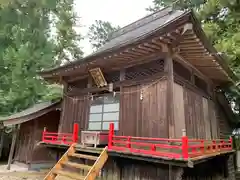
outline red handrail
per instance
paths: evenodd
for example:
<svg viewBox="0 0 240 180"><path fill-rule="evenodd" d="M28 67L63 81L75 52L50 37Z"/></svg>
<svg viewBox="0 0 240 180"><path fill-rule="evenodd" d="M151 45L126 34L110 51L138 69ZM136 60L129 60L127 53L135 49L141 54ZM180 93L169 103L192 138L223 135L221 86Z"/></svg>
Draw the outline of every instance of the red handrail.
<svg viewBox="0 0 240 180"><path fill-rule="evenodd" d="M57 144L61 144L70 145L74 143L77 143L78 139L79 125L76 123L74 123L73 129L73 133L61 133L51 132L47 132L46 128L44 128L42 135L42 141L46 143Z"/></svg>
<svg viewBox="0 0 240 180"><path fill-rule="evenodd" d="M110 123L109 129L109 133L108 150L129 152L155 156L168 157L166 158L182 159L186 160L190 158L200 156L217 152L226 151L232 150L232 138L228 139L229 140L223 139L208 140L200 139L190 139L186 136L184 136L180 139L156 138L143 137L121 136L114 135L114 124Z"/></svg>

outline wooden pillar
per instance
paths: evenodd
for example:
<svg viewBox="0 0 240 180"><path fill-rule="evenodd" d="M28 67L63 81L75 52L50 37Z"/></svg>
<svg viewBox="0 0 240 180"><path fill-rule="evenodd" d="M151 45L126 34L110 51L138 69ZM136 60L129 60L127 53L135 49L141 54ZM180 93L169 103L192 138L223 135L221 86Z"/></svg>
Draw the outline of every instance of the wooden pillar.
<svg viewBox="0 0 240 180"><path fill-rule="evenodd" d="M126 70L125 69L121 69L120 72L120 81L124 81L125 80L125 76Z"/></svg>
<svg viewBox="0 0 240 180"><path fill-rule="evenodd" d="M173 65L173 56L171 50L168 54L168 55L165 60L165 68L164 68L167 73L167 90L166 105L167 117L169 128L169 138L171 138L175 137L174 119L174 113L173 94L174 82Z"/></svg>
<svg viewBox="0 0 240 180"><path fill-rule="evenodd" d="M0 142L0 157L2 157L3 146L4 140L4 129L5 128L1 129L1 133Z"/></svg>
<svg viewBox="0 0 240 180"><path fill-rule="evenodd" d="M13 158L15 148L16 142L17 137L18 125L14 125L13 130L12 138L12 142L9 155L7 167L7 170L10 170L10 168Z"/></svg>

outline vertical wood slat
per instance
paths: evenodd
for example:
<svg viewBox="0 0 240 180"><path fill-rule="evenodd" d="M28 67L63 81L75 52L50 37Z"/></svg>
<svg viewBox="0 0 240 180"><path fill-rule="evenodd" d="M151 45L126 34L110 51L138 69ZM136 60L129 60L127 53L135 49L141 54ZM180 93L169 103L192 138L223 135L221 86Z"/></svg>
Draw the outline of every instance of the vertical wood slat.
<svg viewBox="0 0 240 180"><path fill-rule="evenodd" d="M144 92L143 91L142 110L142 123L143 130L142 132L143 136L148 137L168 137L168 127L166 111L166 98L167 82L165 81L160 81L150 87Z"/></svg>
<svg viewBox="0 0 240 180"><path fill-rule="evenodd" d="M167 130L168 126L166 118L166 106L165 102L166 98L166 81L160 81L153 85L146 84L141 86L137 85L138 86L123 87L121 88L120 109L120 134L123 135L139 136L152 137L168 137L168 132ZM145 89L142 91L143 99L140 99L141 93L141 89Z"/></svg>
<svg viewBox="0 0 240 180"><path fill-rule="evenodd" d="M211 119L209 117L209 112L208 103L208 99L207 99L203 97L202 99L203 103L202 101L203 105L203 113L204 121L205 129L205 133L206 139L211 139L211 128L210 121Z"/></svg>
<svg viewBox="0 0 240 180"><path fill-rule="evenodd" d="M138 135L138 131L140 128L141 120L140 116L141 112L141 108L140 103L141 105L140 94L140 86L132 86L128 87L123 87L121 88L120 105L120 116L119 129L120 129L119 133L122 135L127 135L136 136Z"/></svg>
<svg viewBox="0 0 240 180"><path fill-rule="evenodd" d="M86 130L88 121L90 104L90 99L85 96L73 97L69 97L65 96L63 101L63 105L61 105L65 108L63 109L59 125L59 132L70 133L72 133L73 129L73 126L74 122L79 123L80 129L81 130Z"/></svg>
<svg viewBox="0 0 240 180"><path fill-rule="evenodd" d="M174 104L173 102L174 110L175 132L176 139L177 138L181 138L182 136L182 130L185 129L186 129L185 119L184 104L184 96L183 91L184 91L182 86L175 83L174 86Z"/></svg>
<svg viewBox="0 0 240 180"><path fill-rule="evenodd" d="M188 89L184 88L184 107L187 135L191 138L210 138L213 136L211 135L213 132L214 136L212 137L218 137L217 132L218 132L217 128L218 126L216 123L216 119L214 115L215 111L215 109L213 109L211 104L213 104L211 100L208 100L205 98Z"/></svg>

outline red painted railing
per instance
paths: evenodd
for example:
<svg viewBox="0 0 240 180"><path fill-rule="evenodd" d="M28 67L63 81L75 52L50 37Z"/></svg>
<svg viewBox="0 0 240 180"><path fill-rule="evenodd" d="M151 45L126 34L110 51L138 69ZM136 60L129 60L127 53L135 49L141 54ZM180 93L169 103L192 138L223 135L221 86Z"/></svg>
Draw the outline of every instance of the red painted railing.
<svg viewBox="0 0 240 180"><path fill-rule="evenodd" d="M46 143L57 144L61 144L70 145L74 143L77 143L78 139L79 125L76 123L74 123L73 129L73 133L62 133L48 132L45 127L44 130L42 134L42 141Z"/></svg>
<svg viewBox="0 0 240 180"><path fill-rule="evenodd" d="M115 124L111 123L109 129L109 135L108 150L135 153L143 155L157 156L169 158L174 159L182 159L186 160L190 158L202 156L215 153L228 151L232 150L232 138L226 140L222 139L214 140L207 140L199 139L201 140L190 139L186 136L184 136L180 139L156 138L135 137L129 136L118 136L114 135L114 125Z"/></svg>

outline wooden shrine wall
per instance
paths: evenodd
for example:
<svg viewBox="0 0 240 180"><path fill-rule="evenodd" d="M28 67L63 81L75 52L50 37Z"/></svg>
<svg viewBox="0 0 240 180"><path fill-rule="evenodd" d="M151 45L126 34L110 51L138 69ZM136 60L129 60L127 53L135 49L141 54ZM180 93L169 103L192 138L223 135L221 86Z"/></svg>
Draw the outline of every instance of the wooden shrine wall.
<svg viewBox="0 0 240 180"><path fill-rule="evenodd" d="M166 92L167 84L166 79L162 81L156 81L152 84L148 84L126 87L122 87L121 92L123 93L120 102L121 106L120 115L120 132L119 130L120 135L142 136L147 137L168 137L168 127L166 113ZM142 93L142 100L141 97L141 91Z"/></svg>
<svg viewBox="0 0 240 180"><path fill-rule="evenodd" d="M174 85L174 112L175 128L175 132L177 137L181 137L182 133L182 129L186 129L187 136L191 138L203 138L207 139L214 138L220 138L220 130L219 119L217 119L216 114L217 113L216 104L211 100L206 98L190 89L176 83ZM226 121L226 119L223 120Z"/></svg>
<svg viewBox="0 0 240 180"><path fill-rule="evenodd" d="M90 100L86 96L75 96L71 97L65 96L63 101L62 104L62 112L60 121L59 126L59 132L70 133L74 132L73 131L73 125L75 122L79 124L80 131L81 130L85 130L87 129L90 105Z"/></svg>

